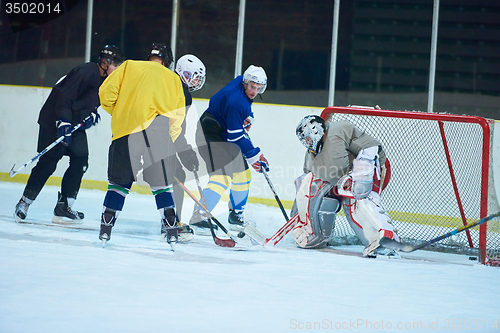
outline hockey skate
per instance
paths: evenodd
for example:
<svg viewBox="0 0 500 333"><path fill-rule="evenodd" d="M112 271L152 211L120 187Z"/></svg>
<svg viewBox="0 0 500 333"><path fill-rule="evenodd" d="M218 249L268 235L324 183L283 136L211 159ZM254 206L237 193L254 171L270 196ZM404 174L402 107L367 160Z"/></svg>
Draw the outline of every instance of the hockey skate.
<svg viewBox="0 0 500 333"><path fill-rule="evenodd" d="M101 221L100 228L99 238L102 242L102 246L104 247L106 242L110 240L111 236L111 231L116 221L117 211L114 210L106 207L101 217Z"/></svg>
<svg viewBox="0 0 500 333"><path fill-rule="evenodd" d="M250 224L254 227L255 227L255 223L251 221L245 221L244 218L244 211L242 210L235 210L231 209L230 208L228 217L229 229L235 231L243 231L246 225Z"/></svg>
<svg viewBox="0 0 500 333"><path fill-rule="evenodd" d="M179 229L177 226L177 221L176 223L175 221L173 226L168 225L168 221L164 220L161 222L166 224L166 238L165 236L166 241L171 247L174 252L175 250L175 244L178 242L179 238Z"/></svg>
<svg viewBox="0 0 500 333"><path fill-rule="evenodd" d="M166 232L164 237L166 241L171 247L174 252L175 250L175 246L179 239L179 230L175 212L173 208L165 208L162 214L163 217L162 222L162 230L164 226Z"/></svg>
<svg viewBox="0 0 500 333"><path fill-rule="evenodd" d="M200 235L205 236L211 235L210 227L209 223L211 223L209 218L205 213L204 211L199 209L195 207L194 211L189 223L189 227L191 227L194 231L196 235ZM218 226L214 224L212 224L214 230L218 230Z"/></svg>
<svg viewBox="0 0 500 333"><path fill-rule="evenodd" d="M388 259L401 259L401 258L400 254L396 251L392 249L386 248L381 246L375 250L375 253L379 256L383 256Z"/></svg>
<svg viewBox="0 0 500 333"><path fill-rule="evenodd" d="M177 221L178 229L178 242L181 243L190 242L194 237L194 232L192 228L190 226ZM163 222L165 220L162 220L161 233L162 240L167 241L167 224Z"/></svg>
<svg viewBox="0 0 500 333"><path fill-rule="evenodd" d="M15 221L19 223L27 217L27 212L30 205L33 201L34 200L29 199L24 196L23 196L16 205L15 207L15 211L14 216Z"/></svg>
<svg viewBox="0 0 500 333"><path fill-rule="evenodd" d="M52 220L53 223L61 224L72 223L83 223L84 213L82 212L72 210L71 205L68 201L74 201L74 199L68 198L59 192L58 193L58 201L54 210L54 216Z"/></svg>
<svg viewBox="0 0 500 333"><path fill-rule="evenodd" d="M384 256L389 259L400 259L401 257L398 252L392 249L387 248L383 247L380 243L380 239L377 239L364 248L363 253L363 257L370 258L377 258L378 255L383 256Z"/></svg>
<svg viewBox="0 0 500 333"><path fill-rule="evenodd" d="M236 210L230 209L228 217L229 229L235 231L242 231L245 225L243 216L244 212L243 210Z"/></svg>
<svg viewBox="0 0 500 333"><path fill-rule="evenodd" d="M182 223L178 221L179 233L178 237L179 235L178 241L182 243L183 242L188 242L194 239L194 232L192 228L188 225Z"/></svg>
<svg viewBox="0 0 500 333"><path fill-rule="evenodd" d="M368 258L375 258L377 257L377 253L378 252L374 251L380 247L380 239L377 239L371 243L363 249L363 257Z"/></svg>

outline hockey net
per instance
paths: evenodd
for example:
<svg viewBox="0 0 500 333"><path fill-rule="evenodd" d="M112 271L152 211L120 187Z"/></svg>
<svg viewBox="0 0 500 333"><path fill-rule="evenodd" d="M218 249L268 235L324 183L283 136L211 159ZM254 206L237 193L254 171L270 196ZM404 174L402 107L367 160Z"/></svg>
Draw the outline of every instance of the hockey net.
<svg viewBox="0 0 500 333"><path fill-rule="evenodd" d="M483 218L500 210L495 191L492 164L493 157L491 151L494 129L494 120L473 116L465 116L435 113L394 111L360 107L328 107L320 115L326 120L347 120L374 137L381 142L391 164L391 177L387 187L382 194L382 203L387 210L402 241L413 245L433 239L450 231ZM467 230L428 246L426 250L449 252L477 256L480 262L487 265L500 266L500 219L496 218L480 226ZM334 232L333 244L357 244L357 238L344 217L338 216Z"/></svg>

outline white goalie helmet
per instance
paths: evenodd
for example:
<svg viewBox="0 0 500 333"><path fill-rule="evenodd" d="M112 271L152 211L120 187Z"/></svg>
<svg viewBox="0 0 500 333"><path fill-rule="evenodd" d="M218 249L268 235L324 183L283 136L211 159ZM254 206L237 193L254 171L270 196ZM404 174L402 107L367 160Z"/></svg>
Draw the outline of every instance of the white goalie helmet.
<svg viewBox="0 0 500 333"><path fill-rule="evenodd" d="M188 90L192 92L196 91L202 88L205 82L206 76L206 70L205 66L200 59L195 56L190 54L187 54L178 59L176 66L176 71L179 76L184 83L188 86Z"/></svg>
<svg viewBox="0 0 500 333"><path fill-rule="evenodd" d="M243 76L243 80L245 84L247 84L251 81L252 81L258 84L262 84L263 85L261 89L260 89L258 93L261 94L266 90L267 84L267 76L263 68L258 66L250 65L244 73Z"/></svg>
<svg viewBox="0 0 500 333"><path fill-rule="evenodd" d="M323 137L326 129L324 120L320 117L315 115L308 115L301 120L296 129L296 134L300 141L311 153L315 154L319 154L323 146Z"/></svg>

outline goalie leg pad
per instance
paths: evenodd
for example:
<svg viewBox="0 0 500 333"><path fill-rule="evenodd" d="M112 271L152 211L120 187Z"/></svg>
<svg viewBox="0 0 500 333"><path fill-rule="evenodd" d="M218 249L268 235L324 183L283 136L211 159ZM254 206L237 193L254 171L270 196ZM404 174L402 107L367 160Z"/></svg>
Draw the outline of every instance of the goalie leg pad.
<svg viewBox="0 0 500 333"><path fill-rule="evenodd" d="M295 179L294 183L296 191L297 194L302 184L303 179L305 178L307 174L305 173ZM296 200L295 199L290 213L290 216L294 216L298 211L297 204Z"/></svg>
<svg viewBox="0 0 500 333"><path fill-rule="evenodd" d="M351 227L364 246L367 246L379 240L384 236L399 241L399 238L395 232L393 226L390 221L390 218L380 203L380 197L377 193L372 191L369 197L361 200L357 200L350 198L345 198L343 204L344 211L347 219Z"/></svg>
<svg viewBox="0 0 500 333"><path fill-rule="evenodd" d="M336 214L340 208L340 204L337 199L324 196L328 194L332 187L330 183L315 179L311 172L303 180L296 197L296 208L299 214L299 221L293 230L292 234L298 246L304 248L315 248L323 246L330 240L335 223Z"/></svg>
<svg viewBox="0 0 500 333"><path fill-rule="evenodd" d="M320 201L319 209L317 211L317 216L318 224L321 229L321 234L326 238L330 239L335 225L336 214L341 206L339 201L337 199L329 197L322 197Z"/></svg>

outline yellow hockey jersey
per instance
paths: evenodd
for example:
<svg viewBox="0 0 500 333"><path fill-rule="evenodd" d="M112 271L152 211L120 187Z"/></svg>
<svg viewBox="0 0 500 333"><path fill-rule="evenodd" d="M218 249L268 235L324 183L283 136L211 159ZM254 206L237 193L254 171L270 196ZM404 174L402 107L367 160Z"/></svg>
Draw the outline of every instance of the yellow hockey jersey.
<svg viewBox="0 0 500 333"><path fill-rule="evenodd" d="M99 95L102 108L112 116L111 127L114 140L124 136L144 130L149 126L157 115L169 117L169 133L174 142L181 132L181 126L185 116L185 98L181 80L177 74L157 62L151 61L141 61L127 60L109 75L99 89Z"/></svg>

